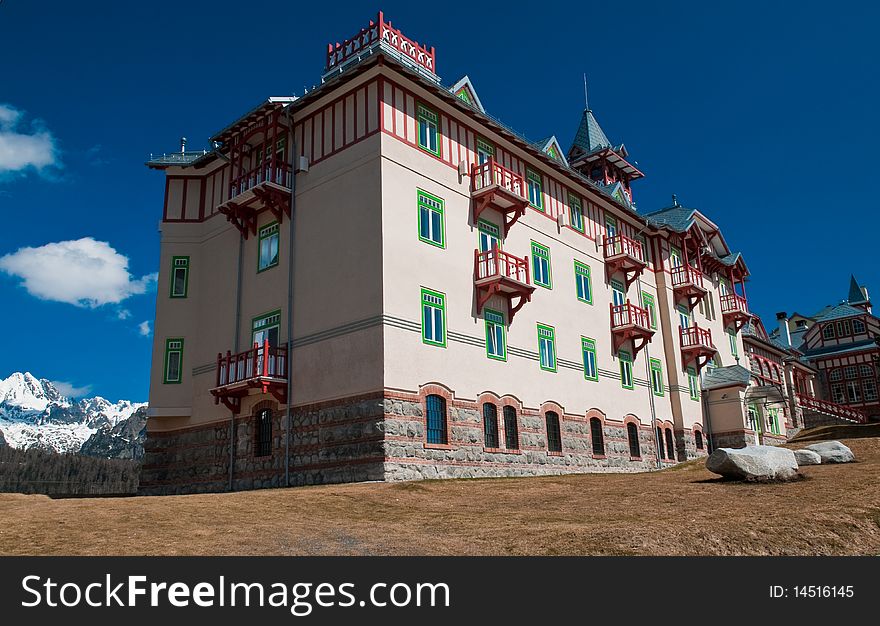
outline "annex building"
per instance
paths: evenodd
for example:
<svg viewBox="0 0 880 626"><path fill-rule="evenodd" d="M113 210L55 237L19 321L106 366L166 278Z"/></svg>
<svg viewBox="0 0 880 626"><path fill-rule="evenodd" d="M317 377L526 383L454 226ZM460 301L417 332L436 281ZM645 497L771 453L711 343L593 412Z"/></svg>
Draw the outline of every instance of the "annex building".
<svg viewBox="0 0 880 626"><path fill-rule="evenodd" d="M652 211L637 211L632 186L642 176L623 144L610 141L589 109L571 123L577 129L573 145L561 146L548 128L548 139L529 142L489 115L468 76L449 86L437 74L437 53L404 35L380 14L351 38L328 47L321 85L302 97L270 97L214 135L211 151L171 153L151 158L148 164L166 175L161 228L161 258L142 493L170 493L353 481L649 470L706 454L710 445L744 445L754 438L779 443L798 422L794 373L802 378L802 394L813 396L812 369L792 364L789 385L757 378L747 359L748 336L757 326L745 292L748 268L706 213L678 204ZM774 348L780 364L791 355L764 336L752 339L753 350Z"/></svg>

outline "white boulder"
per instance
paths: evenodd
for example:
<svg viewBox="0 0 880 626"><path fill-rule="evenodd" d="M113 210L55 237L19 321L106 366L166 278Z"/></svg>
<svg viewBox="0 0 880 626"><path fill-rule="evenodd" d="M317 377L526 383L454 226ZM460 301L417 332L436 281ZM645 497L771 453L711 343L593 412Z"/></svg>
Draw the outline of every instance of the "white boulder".
<svg viewBox="0 0 880 626"><path fill-rule="evenodd" d="M708 458L706 462L706 468L710 471L726 477L753 481L790 480L796 477L798 472L798 465L794 453L789 449L771 446L758 445L739 449L729 448L718 448Z"/></svg>
<svg viewBox="0 0 880 626"><path fill-rule="evenodd" d="M799 466L820 464L822 461L821 456L815 451L807 449L801 449L793 451Z"/></svg>
<svg viewBox="0 0 880 626"><path fill-rule="evenodd" d="M806 449L816 452L821 458L821 463L846 463L855 461L854 455L850 448L838 441L825 441L806 446Z"/></svg>

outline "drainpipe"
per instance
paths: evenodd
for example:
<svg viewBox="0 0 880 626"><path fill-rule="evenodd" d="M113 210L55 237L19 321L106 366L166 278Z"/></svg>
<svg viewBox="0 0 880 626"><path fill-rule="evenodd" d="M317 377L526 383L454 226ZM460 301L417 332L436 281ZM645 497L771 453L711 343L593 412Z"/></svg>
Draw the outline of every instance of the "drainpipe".
<svg viewBox="0 0 880 626"><path fill-rule="evenodd" d="M662 441L658 439L657 419L655 403L651 380L650 357L649 343L647 343L644 348L648 389L650 411L651 415L652 435L655 440L655 462L658 469L662 467L660 459L659 446L663 445ZM637 287L639 291L640 300L641 302L642 284L641 277L637 277ZM659 308L656 311L659 316ZM638 234L643 234L643 230Z"/></svg>
<svg viewBox="0 0 880 626"><path fill-rule="evenodd" d="M710 454L714 451L714 441L712 431L708 399L708 393L701 391L701 399L704 418L705 416L705 426L704 435L706 440L705 442L707 453Z"/></svg>
<svg viewBox="0 0 880 626"><path fill-rule="evenodd" d="M237 268L236 291L235 327L234 334L234 345L233 350L236 355L239 351L241 315L241 299L242 267L244 238L240 232L239 239ZM235 442L235 413L231 411L230 426L229 465L229 491L233 491L234 458Z"/></svg>
<svg viewBox="0 0 880 626"><path fill-rule="evenodd" d="M286 112L288 127L288 138L290 170L290 204L288 258L287 321L288 336L287 347L287 383L286 396L287 402L285 414L285 486L290 487L290 442L292 426L291 417L293 361L293 315L294 271L295 267L294 258L295 224L295 182L296 178L295 167L295 144L291 112L291 104L287 104Z"/></svg>

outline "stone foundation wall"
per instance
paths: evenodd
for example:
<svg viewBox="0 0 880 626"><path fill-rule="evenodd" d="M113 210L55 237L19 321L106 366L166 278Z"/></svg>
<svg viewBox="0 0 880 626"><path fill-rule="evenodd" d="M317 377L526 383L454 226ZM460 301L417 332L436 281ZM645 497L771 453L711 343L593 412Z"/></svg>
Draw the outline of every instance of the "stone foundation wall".
<svg viewBox="0 0 880 626"><path fill-rule="evenodd" d="M607 419L596 409L585 415L569 415L551 402L538 409L523 408L509 398L495 398L499 425L499 448L486 448L481 399L476 402L456 399L447 391L447 445L426 444L425 390L420 395L392 391L291 409L292 428L289 449L289 473L291 486L379 480L393 481L427 479L550 475L592 472L637 472L657 469L654 432L651 426L640 424L632 416L626 419L638 425L640 456L631 457L626 422ZM139 493L147 495L227 491L230 487L230 440L232 444L232 490L242 490L285 486L285 408L268 399L255 405L248 415L236 416L232 434L229 420L172 432L147 432ZM256 414L262 409L272 410L271 451L266 456L258 456ZM519 449L506 450L502 407L513 406L517 414ZM555 411L560 419L562 452L548 451L546 411ZM697 456L692 433L679 433L679 460ZM603 437L602 453L594 454L590 418L601 420ZM662 461L664 467L675 461Z"/></svg>
<svg viewBox="0 0 880 626"><path fill-rule="evenodd" d="M650 426L642 426L639 431L641 457L631 459L625 423L605 423L603 429L605 454L593 455L589 418L564 414L558 407L547 408L559 414L562 445L562 452L549 452L547 446L546 423L543 411L516 407L519 438L519 450L504 450L504 432L499 432L499 448L486 448L481 404L447 398L448 445L425 444L426 421L421 397L416 395L395 394L386 400L385 479L391 481L448 478L470 478L550 475L591 472L632 472L656 469L653 433ZM503 431L503 400L496 403L500 431Z"/></svg>
<svg viewBox="0 0 880 626"><path fill-rule="evenodd" d="M383 409L381 393L373 396L295 408L291 412L292 429L289 450L290 485L300 485L383 480ZM147 431L139 494L153 495L228 491L230 482L230 421L166 433ZM285 408L273 402L260 402L250 414L237 416L235 420L232 481L233 490L241 490L285 486ZM272 409L271 454L258 457L256 447L256 412L264 408Z"/></svg>
<svg viewBox="0 0 880 626"><path fill-rule="evenodd" d="M713 441L713 445L715 449L723 447L730 448L742 448L755 443L755 436L751 431L740 430L717 433L714 433L712 437Z"/></svg>

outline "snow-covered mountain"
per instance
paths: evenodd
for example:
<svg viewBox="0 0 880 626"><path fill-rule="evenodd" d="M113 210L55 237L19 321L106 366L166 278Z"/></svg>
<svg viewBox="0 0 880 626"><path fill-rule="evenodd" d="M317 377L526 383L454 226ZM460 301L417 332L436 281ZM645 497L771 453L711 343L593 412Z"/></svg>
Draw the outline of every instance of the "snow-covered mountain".
<svg viewBox="0 0 880 626"><path fill-rule="evenodd" d="M86 398L75 401L62 395L50 381L37 378L31 374L17 372L5 379L0 379L0 441L16 448L36 448L53 450L57 452L79 452L86 441L96 433L113 433L116 426L130 419L138 409L147 405L124 400L113 403L101 397ZM126 429L115 429L120 432Z"/></svg>

